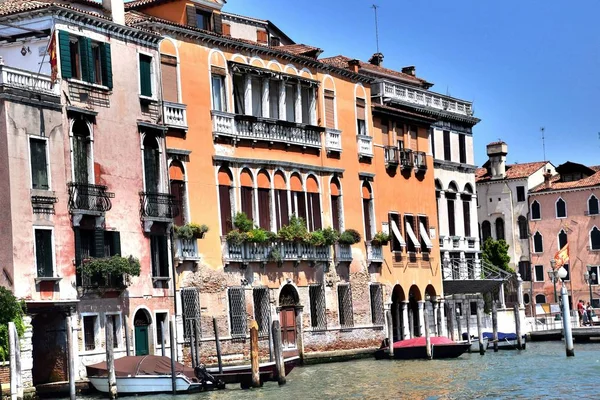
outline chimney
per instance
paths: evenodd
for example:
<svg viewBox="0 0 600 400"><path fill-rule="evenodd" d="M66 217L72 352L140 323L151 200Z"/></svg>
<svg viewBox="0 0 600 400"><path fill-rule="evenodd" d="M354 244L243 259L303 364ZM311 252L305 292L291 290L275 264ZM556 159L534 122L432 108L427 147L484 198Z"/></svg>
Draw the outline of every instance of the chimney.
<svg viewBox="0 0 600 400"><path fill-rule="evenodd" d="M111 13L111 17L114 22L121 25L125 25L125 21L124 2L123 0L102 0L102 4L104 9L105 9Z"/></svg>
<svg viewBox="0 0 600 400"><path fill-rule="evenodd" d="M360 61L356 59L353 59L348 61L349 68L352 72L357 73L358 73L359 69Z"/></svg>
<svg viewBox="0 0 600 400"><path fill-rule="evenodd" d="M544 176L544 180L545 188L547 189L551 189L551 182L552 174L550 169L547 169L543 176Z"/></svg>
<svg viewBox="0 0 600 400"><path fill-rule="evenodd" d="M408 66L402 68L402 73L414 76L416 76L416 70L415 66Z"/></svg>
<svg viewBox="0 0 600 400"><path fill-rule="evenodd" d="M373 54L373 56L369 59L369 63L376 66L383 66L383 61L384 57L383 54L378 52L378 53Z"/></svg>
<svg viewBox="0 0 600 400"><path fill-rule="evenodd" d="M492 179L501 179L505 178L506 174L506 157L508 149L507 144L501 141L497 141L499 142L494 142L487 145L487 153L489 160L491 171Z"/></svg>

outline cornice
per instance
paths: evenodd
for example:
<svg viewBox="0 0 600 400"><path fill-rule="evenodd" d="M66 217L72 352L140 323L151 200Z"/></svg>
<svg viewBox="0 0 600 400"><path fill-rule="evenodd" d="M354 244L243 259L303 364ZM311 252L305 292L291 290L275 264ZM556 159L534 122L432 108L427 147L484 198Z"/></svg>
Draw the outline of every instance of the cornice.
<svg viewBox="0 0 600 400"><path fill-rule="evenodd" d="M227 163L249 165L259 167L277 167L291 169L297 169L303 171L309 171L311 172L316 171L329 174L343 174L345 170L341 168L318 166L293 162L273 160L242 158L218 155L213 155L213 161L216 163Z"/></svg>

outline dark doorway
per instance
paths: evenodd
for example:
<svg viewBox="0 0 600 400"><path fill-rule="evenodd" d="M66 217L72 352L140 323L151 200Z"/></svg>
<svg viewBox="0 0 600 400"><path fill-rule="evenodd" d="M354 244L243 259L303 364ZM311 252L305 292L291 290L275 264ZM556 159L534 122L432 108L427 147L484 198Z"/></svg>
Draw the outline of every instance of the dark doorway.
<svg viewBox="0 0 600 400"><path fill-rule="evenodd" d="M293 286L288 284L284 286L281 290L279 298L280 314L280 318L283 347L286 348L295 348L296 346L297 333L296 318L296 308L299 304L299 299L297 291Z"/></svg>
<svg viewBox="0 0 600 400"><path fill-rule="evenodd" d="M68 381L68 367L66 331L66 320L64 314L58 313L50 313L38 314L32 319L33 335L32 341L33 353L33 384L36 385L55 382Z"/></svg>

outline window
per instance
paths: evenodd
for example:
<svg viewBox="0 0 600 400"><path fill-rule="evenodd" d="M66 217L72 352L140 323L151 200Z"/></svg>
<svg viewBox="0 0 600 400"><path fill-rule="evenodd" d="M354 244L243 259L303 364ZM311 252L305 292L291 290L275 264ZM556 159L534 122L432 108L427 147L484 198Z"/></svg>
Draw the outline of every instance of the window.
<svg viewBox="0 0 600 400"><path fill-rule="evenodd" d="M170 55L162 54L160 55L161 67L162 95L164 101L168 102L177 103L179 102L177 68L178 62L177 57Z"/></svg>
<svg viewBox="0 0 600 400"><path fill-rule="evenodd" d="M270 329L270 310L269 295L268 288L254 288L253 291L254 313L254 317L258 325L258 332L260 337L268 337Z"/></svg>
<svg viewBox="0 0 600 400"><path fill-rule="evenodd" d="M311 124L312 122L311 118L312 112L312 99L313 89L305 86L301 86L301 95L302 117L302 124Z"/></svg>
<svg viewBox="0 0 600 400"><path fill-rule="evenodd" d="M471 228L470 207L470 201L463 198L462 204L463 208L463 212L464 232L464 236L466 237L470 237L471 235Z"/></svg>
<svg viewBox="0 0 600 400"><path fill-rule="evenodd" d="M443 138L444 156L444 160L449 161L451 161L451 150L450 135L450 131L443 131Z"/></svg>
<svg viewBox="0 0 600 400"><path fill-rule="evenodd" d="M281 171L277 171L274 175L274 194L275 208L276 228L278 231L281 227L289 224L288 194L285 178Z"/></svg>
<svg viewBox="0 0 600 400"><path fill-rule="evenodd" d="M86 184L90 183L93 176L93 166L91 154L92 141L91 140L90 128L84 120L77 119L79 120L74 121L72 128L72 148L73 170L74 183Z"/></svg>
<svg viewBox="0 0 600 400"><path fill-rule="evenodd" d="M286 105L286 120L290 122L296 122L296 89L295 85L291 84L286 84L285 89L286 97L285 101Z"/></svg>
<svg viewBox="0 0 600 400"><path fill-rule="evenodd" d="M598 285L600 277L599 276L599 271L600 267L598 266L588 266L588 271L590 274L591 285Z"/></svg>
<svg viewBox="0 0 600 400"><path fill-rule="evenodd" d="M366 121L365 104L365 100L363 99L357 98L356 101L357 128L357 134L360 135L366 135Z"/></svg>
<svg viewBox="0 0 600 400"><path fill-rule="evenodd" d="M535 300L536 304L544 304L546 303L546 299L545 295L541 294L539 294L535 296Z"/></svg>
<svg viewBox="0 0 600 400"><path fill-rule="evenodd" d="M436 155L435 142L435 130L430 128L429 131L430 144L432 156L435 160Z"/></svg>
<svg viewBox="0 0 600 400"><path fill-rule="evenodd" d="M259 226L267 231L271 231L271 200L270 189L258 187L257 192L258 208L259 220Z"/></svg>
<svg viewBox="0 0 600 400"><path fill-rule="evenodd" d="M449 236L456 236L455 217L455 193L446 193L446 197L448 217L448 228Z"/></svg>
<svg viewBox="0 0 600 400"><path fill-rule="evenodd" d="M38 277L52 277L54 268L53 247L53 233L51 229L34 229L35 239L36 268Z"/></svg>
<svg viewBox="0 0 600 400"><path fill-rule="evenodd" d="M112 89L112 72L110 44L93 41L89 38L81 36L74 36L65 31L59 31L59 52L61 68L61 74L63 78L67 79L71 78L84 81L89 83L102 85Z"/></svg>
<svg viewBox="0 0 600 400"><path fill-rule="evenodd" d="M421 250L424 253L429 253L432 246L431 242L429 238L429 228L428 217L424 216L418 216L418 227L416 227L415 233L419 238Z"/></svg>
<svg viewBox="0 0 600 400"><path fill-rule="evenodd" d="M352 328L354 325L353 320L352 299L351 288L349 284L339 284L338 287L338 300L339 320L341 328Z"/></svg>
<svg viewBox="0 0 600 400"><path fill-rule="evenodd" d="M516 191L517 189L517 201L519 202L523 202L526 200L525 197L525 187L523 186L517 186Z"/></svg>
<svg viewBox="0 0 600 400"><path fill-rule="evenodd" d="M47 156L47 141L43 139L30 138L30 163L31 169L32 189L47 190L49 189L49 180Z"/></svg>
<svg viewBox="0 0 600 400"><path fill-rule="evenodd" d="M406 242L407 240L407 252L413 253L417 251L417 246L421 244L418 241L418 229L415 229L416 225L414 216L404 214L404 224L405 232L407 237Z"/></svg>
<svg viewBox="0 0 600 400"><path fill-rule="evenodd" d="M212 86L212 90L213 110L226 112L224 76L216 74L211 75Z"/></svg>
<svg viewBox="0 0 600 400"><path fill-rule="evenodd" d="M459 134L459 155L460 163L466 163L466 135L464 134Z"/></svg>
<svg viewBox="0 0 600 400"><path fill-rule="evenodd" d="M556 218L566 218L566 205L565 201L561 198L559 198L556 203Z"/></svg>
<svg viewBox="0 0 600 400"><path fill-rule="evenodd" d="M279 37L271 36L270 39L270 46L272 47L276 47L281 45L281 41Z"/></svg>
<svg viewBox="0 0 600 400"><path fill-rule="evenodd" d="M401 240L402 228L401 218L399 214L395 213L389 213L389 225L392 229L391 241L392 251L397 252L402 252L402 248L403 244Z"/></svg>
<svg viewBox="0 0 600 400"><path fill-rule="evenodd" d="M373 214L373 202L371 188L367 181L363 183L362 192L363 218L365 237L364 235L366 241L370 241L372 239L374 227Z"/></svg>
<svg viewBox="0 0 600 400"><path fill-rule="evenodd" d="M535 282L544 282L544 266L542 265L536 265L534 266L535 274Z"/></svg>
<svg viewBox="0 0 600 400"><path fill-rule="evenodd" d="M110 314L106 316L112 320L113 347L114 349L119 348L120 342L119 337L120 339L120 330L121 320L120 315L114 314Z"/></svg>
<svg viewBox="0 0 600 400"><path fill-rule="evenodd" d="M528 237L528 224L527 219L523 216L519 216L518 219L519 238L522 239L527 239Z"/></svg>
<svg viewBox="0 0 600 400"><path fill-rule="evenodd" d="M229 311L230 315L231 335L234 338L245 338L247 329L246 327L247 323L245 297L244 288L240 287L232 287L228 289Z"/></svg>
<svg viewBox="0 0 600 400"><path fill-rule="evenodd" d="M196 26L198 29L207 30L211 30L211 17L212 13L203 10L197 9L196 10Z"/></svg>
<svg viewBox="0 0 600 400"><path fill-rule="evenodd" d="M325 293L324 288L322 284L314 284L309 286L310 307L311 327L315 330L326 330L326 312Z"/></svg>
<svg viewBox="0 0 600 400"><path fill-rule="evenodd" d="M168 268L169 264L168 257L168 239L166 235L150 235L151 249L151 254L152 276L164 278L169 277L169 272Z"/></svg>
<svg viewBox="0 0 600 400"><path fill-rule="evenodd" d="M543 253L543 240L542 235L538 232L536 232L533 237L534 245L534 253Z"/></svg>
<svg viewBox="0 0 600 400"><path fill-rule="evenodd" d="M266 45L268 42L268 35L266 31L262 30L257 30L257 41L258 43Z"/></svg>
<svg viewBox="0 0 600 400"><path fill-rule="evenodd" d="M151 98L155 94L153 93L152 64L152 57L148 55L144 54L139 54L139 73L140 91L140 95Z"/></svg>
<svg viewBox="0 0 600 400"><path fill-rule="evenodd" d="M531 270L529 261L520 261L518 265L519 273L523 281L531 281Z"/></svg>
<svg viewBox="0 0 600 400"><path fill-rule="evenodd" d="M270 110L269 117L273 119L280 119L279 110L280 92L280 88L281 82L277 80L269 80L269 106Z"/></svg>
<svg viewBox="0 0 600 400"><path fill-rule="evenodd" d="M262 100L262 78L252 76L251 79L251 85L252 107L252 115L256 117L263 117Z"/></svg>
<svg viewBox="0 0 600 400"><path fill-rule="evenodd" d="M253 197L253 188L248 186L243 186L240 188L241 198L241 206L242 212L246 214L248 218L252 220L254 215L253 211L254 207Z"/></svg>
<svg viewBox="0 0 600 400"><path fill-rule="evenodd" d="M599 213L599 204L598 199L595 195L591 195L589 199L588 200L588 215L598 215Z"/></svg>
<svg viewBox="0 0 600 400"><path fill-rule="evenodd" d="M499 240L503 240L505 239L505 235L504 222L502 218L497 218L495 222L496 234L496 239Z"/></svg>
<svg viewBox="0 0 600 400"><path fill-rule="evenodd" d="M238 74L234 74L233 78L234 110L235 114L241 115L245 114L245 103L246 81L246 77L242 75Z"/></svg>
<svg viewBox="0 0 600 400"><path fill-rule="evenodd" d="M537 220L541 219L541 207L537 200L534 200L531 205L531 219L533 220Z"/></svg>
<svg viewBox="0 0 600 400"><path fill-rule="evenodd" d="M491 224L490 222L486 220L487 221L483 221L481 225L482 237L482 242L484 242L489 238L491 237Z"/></svg>
<svg viewBox="0 0 600 400"><path fill-rule="evenodd" d="M382 286L379 284L371 284L370 287L370 297L371 311L372 321L373 325L383 326L385 322L384 315L383 299L383 295Z"/></svg>
<svg viewBox="0 0 600 400"><path fill-rule="evenodd" d="M565 245L566 246L568 241L567 234L564 230L561 230L558 235L558 250L562 249Z"/></svg>
<svg viewBox="0 0 600 400"><path fill-rule="evenodd" d="M306 194L307 198L307 220L308 230L312 232L318 230L322 228L321 214L320 199L320 194L317 192L311 192Z"/></svg>
<svg viewBox="0 0 600 400"><path fill-rule="evenodd" d="M84 341L84 351L90 351L95 350L96 346L95 339L96 341L95 335L97 316L93 315L94 316L84 316L83 319Z"/></svg>
<svg viewBox="0 0 600 400"><path fill-rule="evenodd" d="M102 83L102 74L101 51L99 43L92 43L91 48L93 64L94 69L93 70L93 83L101 85Z"/></svg>
<svg viewBox="0 0 600 400"><path fill-rule="evenodd" d="M590 233L590 246L592 250L600 250L600 230L596 227L594 226Z"/></svg>
<svg viewBox="0 0 600 400"><path fill-rule="evenodd" d="M77 38L73 38L69 40L70 60L71 69L70 76L75 79L81 79L81 59L80 52L79 47L80 49L79 43ZM63 70L63 78L65 74Z"/></svg>
<svg viewBox="0 0 600 400"><path fill-rule="evenodd" d="M325 126L328 128L335 128L335 92L328 90L324 90L325 115Z"/></svg>
<svg viewBox="0 0 600 400"><path fill-rule="evenodd" d="M199 289L195 287L187 287L180 290L182 304L182 312L184 331L184 338L188 339L193 335L196 327L199 333L201 332L200 327L200 321L201 319L200 310Z"/></svg>
<svg viewBox="0 0 600 400"><path fill-rule="evenodd" d="M163 312L158 312L160 313L156 313L156 333L157 343L156 348L159 349L163 346L163 342L168 342L168 328L163 333L163 322L165 323L165 327L168 326L168 314ZM163 340L163 334L166 335Z"/></svg>

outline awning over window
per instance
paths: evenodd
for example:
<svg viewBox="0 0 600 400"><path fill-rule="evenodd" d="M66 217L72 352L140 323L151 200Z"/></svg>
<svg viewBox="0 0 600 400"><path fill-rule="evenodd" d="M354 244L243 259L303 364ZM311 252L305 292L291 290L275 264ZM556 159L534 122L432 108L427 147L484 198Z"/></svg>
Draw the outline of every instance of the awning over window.
<svg viewBox="0 0 600 400"><path fill-rule="evenodd" d="M414 247L419 248L420 248L420 244L414 232L411 224L407 223L405 223L406 231L408 235L414 246Z"/></svg>
<svg viewBox="0 0 600 400"><path fill-rule="evenodd" d="M300 76L290 74L253 66L232 61L229 62L230 71L234 73L248 74L263 77L265 78L278 79L293 83L300 83L311 87L315 87L319 86L319 81Z"/></svg>
<svg viewBox="0 0 600 400"><path fill-rule="evenodd" d="M406 243L402 236L398 226L397 227L396 220L395 222L392 218L391 222L392 232L397 241L399 242L401 246L406 246Z"/></svg>
<svg viewBox="0 0 600 400"><path fill-rule="evenodd" d="M426 228L424 224L420 220L419 225L419 226L421 237L425 243L427 248L431 249L433 247L429 237L429 233L428 233Z"/></svg>

